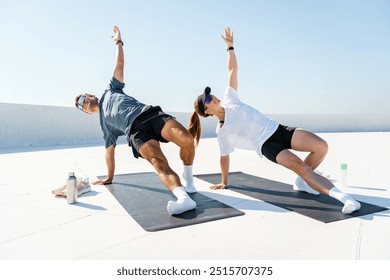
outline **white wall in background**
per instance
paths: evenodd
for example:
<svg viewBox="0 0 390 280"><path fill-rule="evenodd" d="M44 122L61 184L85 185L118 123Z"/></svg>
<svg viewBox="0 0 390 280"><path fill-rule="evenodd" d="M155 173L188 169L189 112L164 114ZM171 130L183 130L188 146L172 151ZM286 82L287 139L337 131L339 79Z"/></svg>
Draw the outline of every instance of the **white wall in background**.
<svg viewBox="0 0 390 280"><path fill-rule="evenodd" d="M97 114L92 116L82 113L75 108L69 107L46 106L0 103L0 150L11 148L21 148L47 146L76 145L87 145L91 144L104 145L99 123L99 119ZM302 127L314 132L357 132L380 131L390 131L390 114L388 115L367 115L363 116L357 115L270 115L268 116L285 125ZM216 118L210 117L206 119L201 118L202 122L202 137L215 137ZM190 118L190 113L176 113L166 112L175 116L186 128ZM125 143L125 137L121 137L120 143Z"/></svg>

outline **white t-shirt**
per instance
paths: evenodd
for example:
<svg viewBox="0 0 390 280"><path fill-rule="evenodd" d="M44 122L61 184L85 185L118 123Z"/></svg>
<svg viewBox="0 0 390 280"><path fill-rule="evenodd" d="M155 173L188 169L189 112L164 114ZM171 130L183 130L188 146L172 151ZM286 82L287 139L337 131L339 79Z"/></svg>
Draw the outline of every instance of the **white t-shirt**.
<svg viewBox="0 0 390 280"><path fill-rule="evenodd" d="M279 124L273 120L267 117L254 108L240 101L236 91L231 87L227 87L224 94L224 98L221 104L225 109L225 119L222 127L217 126L216 132L220 148L220 155L223 156L230 154L236 148L256 151L258 155L262 156L261 149L263 144L276 130Z"/></svg>

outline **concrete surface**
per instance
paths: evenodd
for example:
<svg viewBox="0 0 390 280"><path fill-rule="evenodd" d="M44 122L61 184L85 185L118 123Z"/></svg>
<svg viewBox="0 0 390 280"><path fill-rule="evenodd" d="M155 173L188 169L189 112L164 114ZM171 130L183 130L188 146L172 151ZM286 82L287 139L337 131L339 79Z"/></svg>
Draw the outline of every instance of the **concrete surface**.
<svg viewBox="0 0 390 280"><path fill-rule="evenodd" d="M80 197L78 204L68 205L65 199L59 199L50 194L52 190L64 184L69 171L75 171L77 176L90 177L91 181L107 173L104 157L105 149L101 146L63 149L48 149L0 154L1 177L0 188L0 260L156 260L236 260L390 260L390 210L361 217L326 224L228 190L210 191L207 183L196 179L196 184L200 192L245 212L243 216L153 233L145 232L127 213L104 186L93 186L91 192ZM390 133L324 133L319 135L327 140L330 148L328 156L319 169L333 178L338 179L340 163L348 163L348 188L340 188L359 200L390 208L390 179L387 161L390 157ZM292 184L295 177L293 173L265 159L259 158L253 151L236 150L231 156L231 171L241 171L263 177ZM201 140L194 165L194 173L210 173L219 172L218 144L215 138ZM132 158L130 148L125 145L118 145L116 151L116 174L150 171L154 170L145 160ZM178 156L178 147L168 142L162 146L173 168L181 175L182 165Z"/></svg>

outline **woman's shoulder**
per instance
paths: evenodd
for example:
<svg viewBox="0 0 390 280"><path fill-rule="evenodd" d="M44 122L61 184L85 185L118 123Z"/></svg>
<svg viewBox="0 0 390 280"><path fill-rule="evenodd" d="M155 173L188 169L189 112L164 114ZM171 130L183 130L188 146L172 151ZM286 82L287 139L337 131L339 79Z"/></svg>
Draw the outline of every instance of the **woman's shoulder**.
<svg viewBox="0 0 390 280"><path fill-rule="evenodd" d="M224 95L224 99L226 102L233 101L240 101L236 90L233 88L229 86L225 89Z"/></svg>
<svg viewBox="0 0 390 280"><path fill-rule="evenodd" d="M232 87L231 86L227 86L225 90L225 94L233 94L237 95L237 91Z"/></svg>

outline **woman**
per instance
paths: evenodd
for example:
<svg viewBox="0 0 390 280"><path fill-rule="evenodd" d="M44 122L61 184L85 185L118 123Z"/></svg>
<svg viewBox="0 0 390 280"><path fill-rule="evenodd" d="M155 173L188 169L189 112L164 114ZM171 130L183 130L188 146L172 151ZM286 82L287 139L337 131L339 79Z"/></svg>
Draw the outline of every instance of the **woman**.
<svg viewBox="0 0 390 280"><path fill-rule="evenodd" d="M233 47L234 39L230 28L225 28L225 36L221 36L227 46L228 60L228 85L224 94L224 98L222 102L215 96L210 94L211 90L208 86L200 96L194 102L195 111L191 118L190 131L198 144L201 132L200 121L198 115L203 117L214 116L218 119L217 136L220 148L220 160L222 180L219 184L210 187L214 189L223 189L228 183L229 155L236 148L255 150L260 156L264 155L268 159L295 172L298 176L293 186L294 190L307 192L316 195L320 193L331 196L343 203L342 213L349 214L359 209L361 205L350 196L340 191L328 180L314 171L324 159L328 149L327 144L324 140L312 133L301 129L284 126L265 116L254 108L240 101L237 94L238 84L237 74L238 70L235 52ZM290 151L290 149L303 152L310 152L304 161Z"/></svg>

